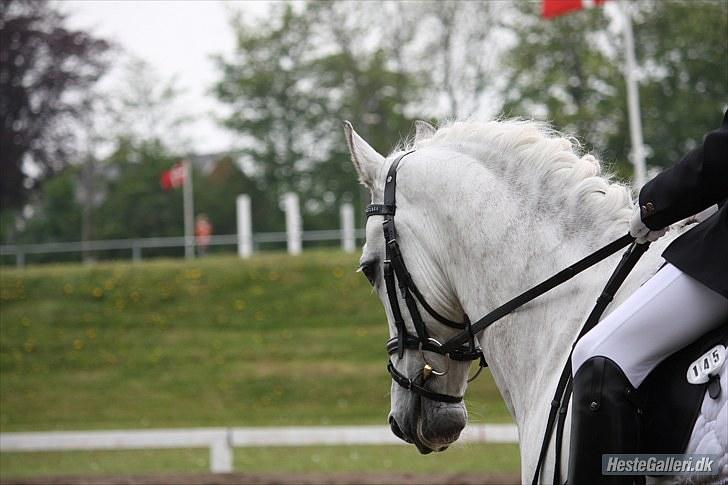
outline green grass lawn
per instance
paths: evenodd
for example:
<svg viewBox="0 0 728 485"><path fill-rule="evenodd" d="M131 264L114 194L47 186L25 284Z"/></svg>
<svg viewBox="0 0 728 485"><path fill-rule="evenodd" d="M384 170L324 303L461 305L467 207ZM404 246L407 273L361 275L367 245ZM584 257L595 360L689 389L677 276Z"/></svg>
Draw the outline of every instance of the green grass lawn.
<svg viewBox="0 0 728 485"><path fill-rule="evenodd" d="M520 468L517 445L470 444L453 446L444 453L421 456L413 447L399 446L326 446L304 447L236 448L234 458L236 472L333 472L352 471L440 473L473 472L519 473ZM197 449L183 450L153 450L85 452L8 453L0 455L0 473L4 476L24 476L62 474L112 474L180 472L201 473L209 471L209 450Z"/></svg>
<svg viewBox="0 0 728 485"><path fill-rule="evenodd" d="M387 333L382 306L362 276L355 273L357 256L333 251L310 252L296 258L281 254L259 254L245 262L233 256L215 256L193 262L162 260L139 263L69 264L30 267L24 270L0 268L0 431L14 431L219 426L360 424L384 423L389 409L389 379L384 348ZM487 370L467 394L472 422L510 422L510 418Z"/></svg>

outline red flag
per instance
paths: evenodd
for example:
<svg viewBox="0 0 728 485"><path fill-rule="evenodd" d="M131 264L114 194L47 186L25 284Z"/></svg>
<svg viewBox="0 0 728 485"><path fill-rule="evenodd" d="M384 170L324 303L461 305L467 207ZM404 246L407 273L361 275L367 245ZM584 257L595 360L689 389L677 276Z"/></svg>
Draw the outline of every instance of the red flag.
<svg viewBox="0 0 728 485"><path fill-rule="evenodd" d="M553 18L557 16L569 13L576 10L579 10L583 8L603 4L606 0L542 0L542 14L544 18Z"/></svg>
<svg viewBox="0 0 728 485"><path fill-rule="evenodd" d="M181 187L184 184L186 175L185 170L184 162L179 162L170 169L162 173L160 177L160 185L165 190L169 190Z"/></svg>

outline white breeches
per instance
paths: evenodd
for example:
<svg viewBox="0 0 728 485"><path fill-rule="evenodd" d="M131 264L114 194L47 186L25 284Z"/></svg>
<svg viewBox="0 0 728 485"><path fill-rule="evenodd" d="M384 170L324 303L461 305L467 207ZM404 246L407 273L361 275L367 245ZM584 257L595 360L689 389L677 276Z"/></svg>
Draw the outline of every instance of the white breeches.
<svg viewBox="0 0 728 485"><path fill-rule="evenodd" d="M728 317L728 300L670 264L667 264L583 337L576 345L572 357L572 376L585 361L594 356L607 357L619 365L635 389L661 361L684 346L692 342L708 331L716 327Z"/></svg>

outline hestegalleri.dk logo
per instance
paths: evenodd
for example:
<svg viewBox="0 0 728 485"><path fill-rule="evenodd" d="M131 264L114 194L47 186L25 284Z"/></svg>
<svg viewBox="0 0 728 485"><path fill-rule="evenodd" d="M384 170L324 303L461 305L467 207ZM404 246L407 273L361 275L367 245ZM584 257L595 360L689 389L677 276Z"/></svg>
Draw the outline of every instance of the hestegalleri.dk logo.
<svg viewBox="0 0 728 485"><path fill-rule="evenodd" d="M718 455L696 454L602 454L602 475L717 475L719 472L717 463Z"/></svg>

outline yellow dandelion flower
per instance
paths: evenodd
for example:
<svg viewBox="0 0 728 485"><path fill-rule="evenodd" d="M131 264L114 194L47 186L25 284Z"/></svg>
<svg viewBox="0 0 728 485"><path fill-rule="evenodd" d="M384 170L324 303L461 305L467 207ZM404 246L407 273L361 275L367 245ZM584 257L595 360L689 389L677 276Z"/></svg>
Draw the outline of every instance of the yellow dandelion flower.
<svg viewBox="0 0 728 485"><path fill-rule="evenodd" d="M202 274L202 272L198 269L190 269L185 272L185 278L195 280L201 278Z"/></svg>

